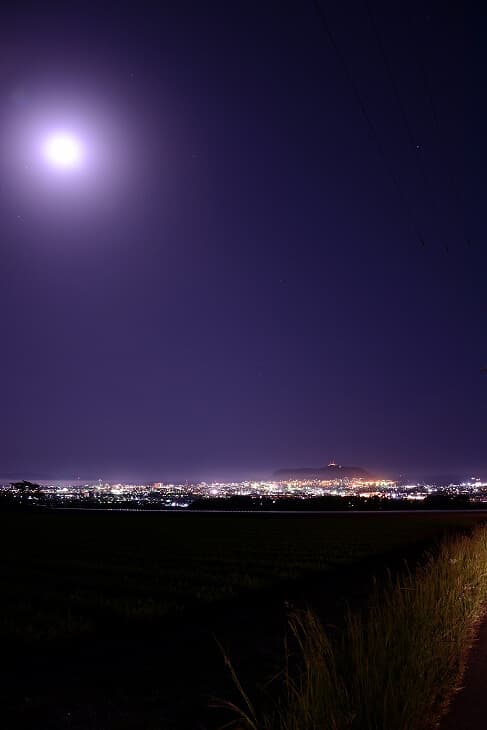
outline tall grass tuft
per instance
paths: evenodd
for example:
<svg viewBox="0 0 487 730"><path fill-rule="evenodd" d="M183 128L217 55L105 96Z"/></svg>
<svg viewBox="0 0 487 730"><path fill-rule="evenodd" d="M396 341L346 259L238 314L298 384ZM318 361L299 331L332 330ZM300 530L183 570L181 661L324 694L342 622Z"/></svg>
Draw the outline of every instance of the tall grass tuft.
<svg viewBox="0 0 487 730"><path fill-rule="evenodd" d="M479 527L469 535L445 538L437 553L412 572L407 570L396 578L389 577L386 586L378 587L366 613L348 613L340 638L330 638L314 612L309 610L295 612L290 616L291 644L297 648L297 660L290 663L288 656L283 674L284 688L272 711L259 717L254 704L251 721L246 713L237 713L235 727L256 730L423 730L433 725L447 696L459 681L466 652L472 641L476 624L481 616L487 596L487 527Z"/></svg>

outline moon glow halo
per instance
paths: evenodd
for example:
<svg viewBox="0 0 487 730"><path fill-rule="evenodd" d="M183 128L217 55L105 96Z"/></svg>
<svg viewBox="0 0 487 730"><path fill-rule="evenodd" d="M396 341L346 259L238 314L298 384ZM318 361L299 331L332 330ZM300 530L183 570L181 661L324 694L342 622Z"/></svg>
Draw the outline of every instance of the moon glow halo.
<svg viewBox="0 0 487 730"><path fill-rule="evenodd" d="M53 167L62 170L68 170L78 168L81 166L83 159L83 147L79 139L73 134L66 132L55 132L46 138L42 146L42 151L44 159Z"/></svg>

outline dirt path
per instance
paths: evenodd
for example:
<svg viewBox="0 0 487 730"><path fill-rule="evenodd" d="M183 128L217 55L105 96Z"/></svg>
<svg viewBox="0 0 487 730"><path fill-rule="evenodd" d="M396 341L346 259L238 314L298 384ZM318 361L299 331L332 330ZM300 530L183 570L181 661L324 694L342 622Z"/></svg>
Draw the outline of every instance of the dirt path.
<svg viewBox="0 0 487 730"><path fill-rule="evenodd" d="M439 730L482 730L487 727L487 620L484 620L477 638L468 658L466 671L462 681L462 689L454 696L448 712L440 724Z"/></svg>

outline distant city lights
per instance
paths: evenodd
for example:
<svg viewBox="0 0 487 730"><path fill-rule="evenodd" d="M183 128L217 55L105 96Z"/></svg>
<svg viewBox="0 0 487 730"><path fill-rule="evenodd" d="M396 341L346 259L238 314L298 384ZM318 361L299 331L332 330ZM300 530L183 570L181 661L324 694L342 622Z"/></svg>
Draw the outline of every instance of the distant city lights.
<svg viewBox="0 0 487 730"><path fill-rule="evenodd" d="M189 507L198 500L221 500L221 509L225 509L225 501L233 497L244 497L252 499L267 499L277 504L280 499L304 500L329 496L358 497L363 499L408 500L412 502L420 502L432 495L467 496L471 502L487 502L487 482L474 478L455 484L402 483L387 479L335 479L263 480L171 483L166 481L147 484L117 483L98 481L93 483L77 484L62 483L33 485L28 482L16 482L0 486L1 493L44 503L60 504L64 502L114 507L123 504L124 508L140 508L183 509Z"/></svg>

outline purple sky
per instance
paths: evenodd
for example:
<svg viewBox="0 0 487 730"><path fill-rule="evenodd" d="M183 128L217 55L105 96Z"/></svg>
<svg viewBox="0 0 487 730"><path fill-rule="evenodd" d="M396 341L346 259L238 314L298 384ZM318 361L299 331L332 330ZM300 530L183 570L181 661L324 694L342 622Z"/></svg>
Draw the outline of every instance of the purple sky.
<svg viewBox="0 0 487 730"><path fill-rule="evenodd" d="M0 87L0 334L1 338L0 425L0 472L55 477L72 475L160 479L267 473L278 467L321 464L330 458L389 473L486 471L487 379L479 370L487 364L485 250L479 224L466 208L466 42L461 7L438 2L389 3L323 2L339 55L324 31L312 2L189 2L143 3L14 4L2 20ZM53 179L53 173L30 165L25 141L42 123L63 115L81 127L98 158L90 174Z"/></svg>

